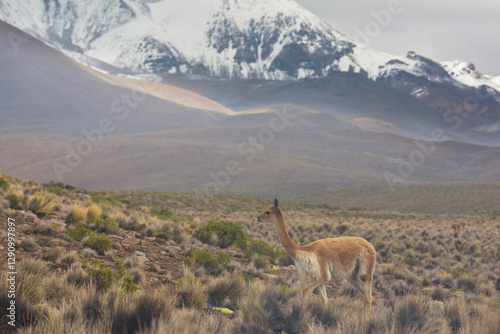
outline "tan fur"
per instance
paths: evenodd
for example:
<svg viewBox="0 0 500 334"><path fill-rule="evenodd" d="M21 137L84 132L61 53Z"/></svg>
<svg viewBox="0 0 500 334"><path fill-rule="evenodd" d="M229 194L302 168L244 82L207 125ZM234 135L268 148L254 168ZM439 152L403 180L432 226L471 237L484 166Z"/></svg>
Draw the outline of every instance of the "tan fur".
<svg viewBox="0 0 500 334"><path fill-rule="evenodd" d="M278 201L275 198L275 205L269 207L257 217L259 222L272 222L276 225L278 236L286 251L293 259L302 281L307 284L302 293L304 297L311 291L317 287L325 305L327 304L327 299L325 283L332 279L338 280L346 279L365 296L365 310L370 311L372 301L371 290L376 257L376 252L372 245L364 239L355 237L343 237L322 239L303 246L296 245L291 239L286 229L282 212L278 205Z"/></svg>
<svg viewBox="0 0 500 334"><path fill-rule="evenodd" d="M464 229L465 229L465 223L460 223L462 224L457 223L453 223L452 225L451 223L451 228L454 230L458 231Z"/></svg>

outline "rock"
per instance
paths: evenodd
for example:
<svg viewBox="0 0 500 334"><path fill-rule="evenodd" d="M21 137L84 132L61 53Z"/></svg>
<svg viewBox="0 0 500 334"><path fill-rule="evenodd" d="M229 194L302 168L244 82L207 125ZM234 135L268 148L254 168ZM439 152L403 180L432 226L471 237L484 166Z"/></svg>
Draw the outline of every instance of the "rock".
<svg viewBox="0 0 500 334"><path fill-rule="evenodd" d="M141 257L146 257L146 254L143 252L139 251L135 251L134 253L135 255L140 257L143 256Z"/></svg>
<svg viewBox="0 0 500 334"><path fill-rule="evenodd" d="M282 267L281 270L290 271L296 271L296 267L294 265L290 265L288 266Z"/></svg>
<svg viewBox="0 0 500 334"><path fill-rule="evenodd" d="M175 241L171 240L169 240L165 243L167 243L167 245L174 246L178 246L178 245Z"/></svg>
<svg viewBox="0 0 500 334"><path fill-rule="evenodd" d="M168 246L164 248L170 251L174 251L178 252L182 251L182 248L177 246Z"/></svg>
<svg viewBox="0 0 500 334"><path fill-rule="evenodd" d="M121 242L122 245L125 246L130 246L137 245L141 243L141 240L137 238L133 237L128 237L130 238L123 239Z"/></svg>
<svg viewBox="0 0 500 334"><path fill-rule="evenodd" d="M157 263L153 264L153 266L156 271L156 272L160 273L162 271L161 267L157 264L155 264Z"/></svg>
<svg viewBox="0 0 500 334"><path fill-rule="evenodd" d="M139 261L144 262L148 262L150 261L147 257L143 256L138 256L137 259L138 257Z"/></svg>
<svg viewBox="0 0 500 334"><path fill-rule="evenodd" d="M162 251L160 251L160 254L166 255L167 253L168 252Z"/></svg>
<svg viewBox="0 0 500 334"><path fill-rule="evenodd" d="M25 212L24 215L25 219L29 222L37 222L39 220L37 216L34 213L30 212Z"/></svg>
<svg viewBox="0 0 500 334"><path fill-rule="evenodd" d="M237 258L243 258L243 254L239 252L232 250L228 250L227 253L228 255L233 256Z"/></svg>
<svg viewBox="0 0 500 334"><path fill-rule="evenodd" d="M165 244L168 242L164 239L160 238L156 238L151 242L161 245Z"/></svg>
<svg viewBox="0 0 500 334"><path fill-rule="evenodd" d="M64 240L60 240L60 245L64 247L66 247L70 245L70 243L68 241Z"/></svg>
<svg viewBox="0 0 500 334"><path fill-rule="evenodd" d="M117 235L111 234L109 234L108 237L112 240L121 240L124 238L122 237Z"/></svg>
<svg viewBox="0 0 500 334"><path fill-rule="evenodd" d="M149 255L149 259L153 261L156 261L158 259L158 255L153 253Z"/></svg>

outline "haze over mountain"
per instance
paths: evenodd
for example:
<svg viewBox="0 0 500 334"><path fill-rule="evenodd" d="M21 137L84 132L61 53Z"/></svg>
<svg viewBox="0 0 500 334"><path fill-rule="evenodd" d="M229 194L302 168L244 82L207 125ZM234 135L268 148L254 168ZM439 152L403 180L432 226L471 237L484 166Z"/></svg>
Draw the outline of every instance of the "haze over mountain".
<svg viewBox="0 0 500 334"><path fill-rule="evenodd" d="M386 172L397 174L400 166L408 166L409 154L420 147L415 140L434 140L435 149L404 182L426 182L499 179L500 147L500 99L498 79L475 71L474 65L459 61L438 63L411 52L404 56L393 56L367 48L334 29L291 0L247 1L163 1L147 4L138 0L82 2L39 1L9 2L0 0L0 18L34 36L40 41L5 23L0 23L0 137L1 171L17 177L42 181L58 180L53 167L54 161L64 163L70 148L75 150L89 131L97 129L103 118L112 120L114 127L80 164L64 175L63 181L88 188L194 191L214 182L213 175L226 169L229 160L241 163L242 171L220 192L257 195L290 194L342 186L386 184ZM249 163L239 148L268 127L276 112L291 115L292 125L272 137ZM440 139L432 138L436 128L446 135Z"/></svg>

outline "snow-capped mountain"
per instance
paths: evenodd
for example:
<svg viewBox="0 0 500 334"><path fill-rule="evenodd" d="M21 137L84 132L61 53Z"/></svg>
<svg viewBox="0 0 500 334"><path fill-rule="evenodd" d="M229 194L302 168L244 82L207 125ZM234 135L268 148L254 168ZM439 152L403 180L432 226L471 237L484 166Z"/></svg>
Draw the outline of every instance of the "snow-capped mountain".
<svg viewBox="0 0 500 334"><path fill-rule="evenodd" d="M323 77L335 71L363 73L373 80L385 82L396 88L410 91L421 90L428 82L453 84L458 87L478 87L485 85L500 92L500 78L480 74L465 62L445 62L440 64L411 52L404 56L394 56L368 48L338 31L292 0L162 0L152 3L147 3L140 0L32 0L16 1L0 0L0 19L62 49L79 52L115 66L139 72L154 73L184 73L229 78L288 80Z"/></svg>

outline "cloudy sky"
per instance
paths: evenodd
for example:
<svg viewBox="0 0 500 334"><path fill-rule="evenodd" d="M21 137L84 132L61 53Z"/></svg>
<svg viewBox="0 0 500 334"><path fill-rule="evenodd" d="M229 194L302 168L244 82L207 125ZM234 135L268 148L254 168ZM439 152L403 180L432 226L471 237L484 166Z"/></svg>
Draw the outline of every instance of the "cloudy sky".
<svg viewBox="0 0 500 334"><path fill-rule="evenodd" d="M342 32L352 37L360 36L359 31L369 31L375 37L369 37L369 45L375 49L397 55L404 54L410 50L437 61L456 59L466 60L475 64L477 69L481 72L494 75L500 75L500 0L400 0L400 13L392 14L387 23L383 22L385 27L378 23L372 13L387 10L389 3L397 0L295 0L300 4L323 19Z"/></svg>

